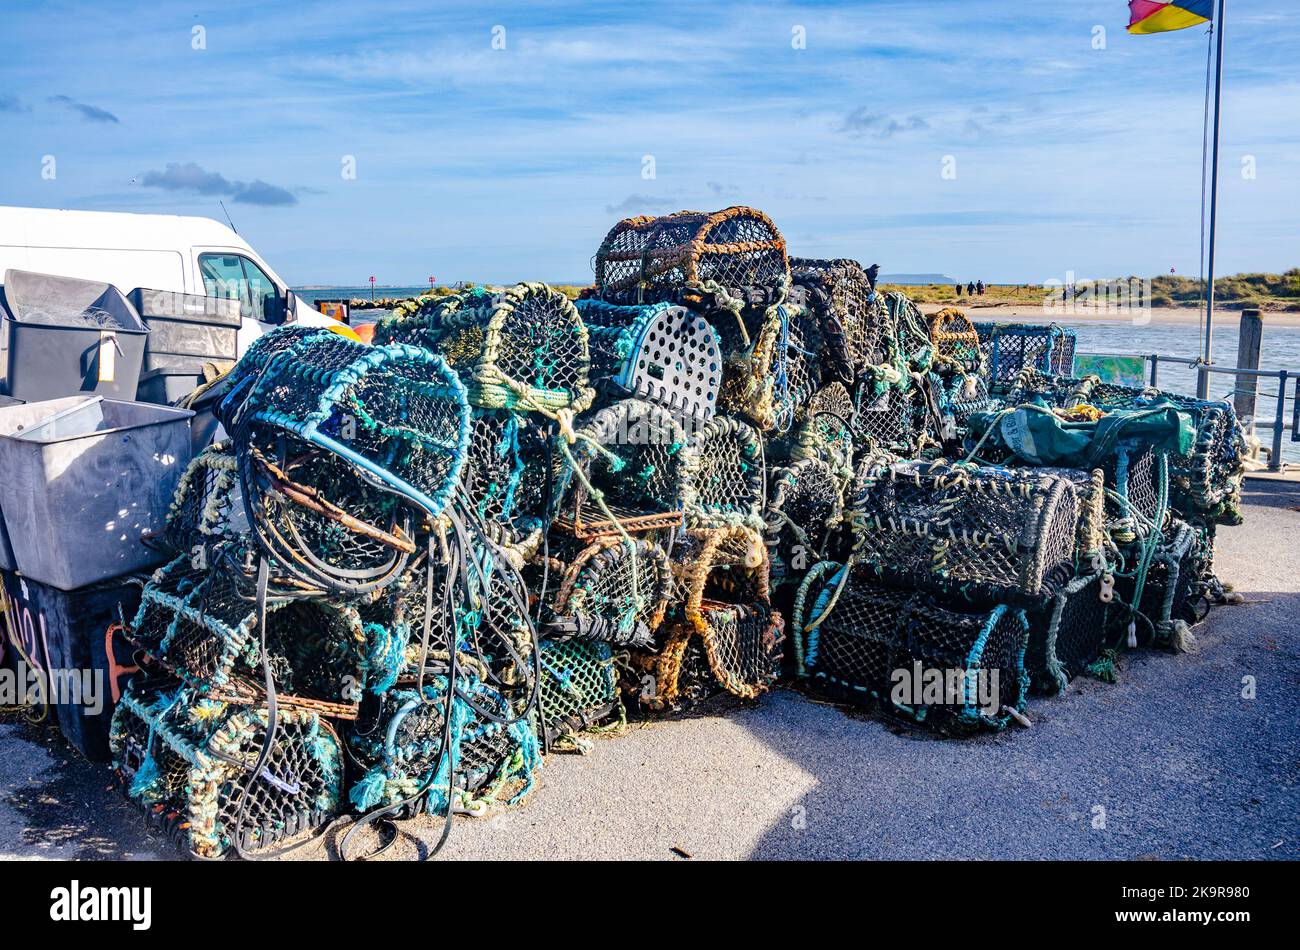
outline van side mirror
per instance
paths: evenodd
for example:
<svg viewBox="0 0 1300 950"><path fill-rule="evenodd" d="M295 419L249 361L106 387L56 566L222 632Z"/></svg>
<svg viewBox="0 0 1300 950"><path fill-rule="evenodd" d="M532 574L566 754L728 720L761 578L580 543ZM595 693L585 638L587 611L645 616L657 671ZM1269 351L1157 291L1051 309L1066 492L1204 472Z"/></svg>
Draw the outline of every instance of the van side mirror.
<svg viewBox="0 0 1300 950"><path fill-rule="evenodd" d="M276 326L293 321L296 317L296 299L292 291L286 291L284 295L274 294L267 294L263 299L263 322Z"/></svg>

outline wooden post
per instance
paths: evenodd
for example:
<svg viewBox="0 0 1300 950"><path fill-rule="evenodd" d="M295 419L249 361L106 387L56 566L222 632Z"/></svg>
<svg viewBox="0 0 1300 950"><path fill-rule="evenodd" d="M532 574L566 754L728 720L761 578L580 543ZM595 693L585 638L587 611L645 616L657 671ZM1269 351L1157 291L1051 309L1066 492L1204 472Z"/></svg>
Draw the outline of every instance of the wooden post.
<svg viewBox="0 0 1300 950"><path fill-rule="evenodd" d="M1237 368L1257 370L1259 366L1262 338L1262 317L1259 309L1243 309L1240 320ZM1235 377L1234 396L1234 407L1239 418L1254 418L1256 413L1256 404L1258 385L1258 376L1240 374Z"/></svg>

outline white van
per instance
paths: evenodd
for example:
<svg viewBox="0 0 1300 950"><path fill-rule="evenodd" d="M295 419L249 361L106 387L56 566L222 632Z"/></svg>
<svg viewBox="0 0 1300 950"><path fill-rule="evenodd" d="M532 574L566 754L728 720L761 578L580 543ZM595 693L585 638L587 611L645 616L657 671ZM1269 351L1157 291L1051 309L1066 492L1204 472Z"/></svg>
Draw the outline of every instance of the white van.
<svg viewBox="0 0 1300 950"><path fill-rule="evenodd" d="M337 326L337 322L298 300L279 276L231 228L207 217L38 209L0 206L0 278L11 269L111 283L124 293L140 288L239 299L242 322L238 338L239 355L262 333L289 320L317 326Z"/></svg>

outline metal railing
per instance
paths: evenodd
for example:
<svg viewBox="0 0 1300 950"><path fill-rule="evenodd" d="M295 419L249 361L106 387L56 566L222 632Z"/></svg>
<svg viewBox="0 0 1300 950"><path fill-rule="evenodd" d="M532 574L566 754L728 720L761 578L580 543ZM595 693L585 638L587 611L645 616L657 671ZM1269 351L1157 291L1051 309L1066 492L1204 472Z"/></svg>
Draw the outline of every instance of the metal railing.
<svg viewBox="0 0 1300 950"><path fill-rule="evenodd" d="M1280 471L1283 465L1282 456L1283 434L1289 430L1292 442L1300 442L1300 370L1266 370L1221 366L1206 363L1200 358L1177 357L1158 354L1090 354L1104 356L1139 356L1149 364L1149 385L1155 389L1159 386L1159 363L1174 363L1194 368L1198 374L1218 373L1245 377L1278 379L1277 394L1266 394L1234 389L1224 401L1232 401L1231 397L1241 393L1250 395L1254 399L1275 398L1276 408L1274 418L1270 421L1262 420L1257 412L1252 421L1256 429L1268 430L1273 434L1268 471ZM1287 380L1295 380L1295 390L1290 420L1287 419Z"/></svg>

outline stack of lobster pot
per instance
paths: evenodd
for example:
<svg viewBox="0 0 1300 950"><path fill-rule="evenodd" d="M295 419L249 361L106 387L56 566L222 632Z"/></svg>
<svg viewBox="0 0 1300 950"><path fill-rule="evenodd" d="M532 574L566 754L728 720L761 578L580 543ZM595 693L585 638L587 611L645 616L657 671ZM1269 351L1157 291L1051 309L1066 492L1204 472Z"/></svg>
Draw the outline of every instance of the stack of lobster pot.
<svg viewBox="0 0 1300 950"><path fill-rule="evenodd" d="M226 379L218 413L230 439L206 448L181 478L164 537L175 557L151 578L129 629L144 662L115 713L111 737L115 767L129 796L196 857L245 856L303 837L346 810L395 816L430 810L438 813L528 791L538 759L532 717L533 645L516 539L495 529L462 498L473 418L466 385L441 355L397 342L373 347L328 331L288 327L259 339Z"/></svg>
<svg viewBox="0 0 1300 950"><path fill-rule="evenodd" d="M815 564L804 577L796 600L795 629L798 674L818 689L943 728L1002 727L1010 718L1021 718L1031 681L1055 690L1098 658L1111 582L1102 550L1099 486L1063 473L898 459L881 454L860 459L849 505L854 540L846 560Z"/></svg>
<svg viewBox="0 0 1300 950"><path fill-rule="evenodd" d="M1239 601L1218 579L1213 568L1214 540L1218 524L1239 524L1245 436L1229 402L1200 400L1151 388L1143 389L1102 383L1097 376L1078 377L1044 374L1031 368L1022 371L1008 399L1008 405L1033 404L1073 419L1076 432L1111 425L1105 439L1097 439L1096 461L1103 470L1110 531L1118 556L1117 590L1122 606L1123 633L1130 646L1142 640L1186 650L1194 643L1188 628L1203 618L1209 605ZM1009 425L998 425L990 444L1015 462L1024 462L1023 442L1003 436Z"/></svg>

